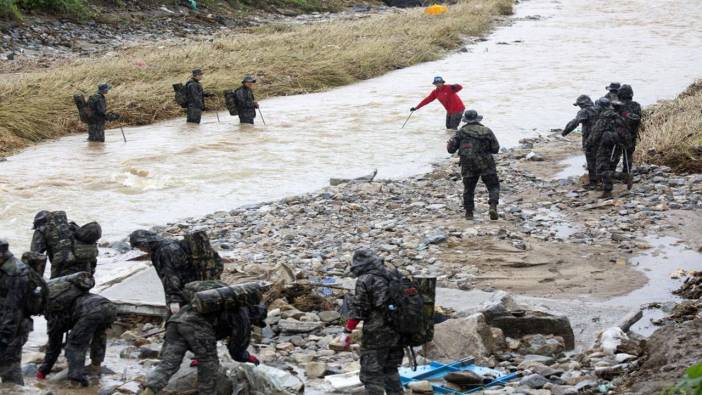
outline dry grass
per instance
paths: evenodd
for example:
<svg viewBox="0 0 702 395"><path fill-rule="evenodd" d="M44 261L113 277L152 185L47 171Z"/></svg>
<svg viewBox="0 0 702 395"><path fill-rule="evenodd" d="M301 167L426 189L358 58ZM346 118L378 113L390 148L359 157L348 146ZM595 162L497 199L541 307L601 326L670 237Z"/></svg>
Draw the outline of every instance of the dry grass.
<svg viewBox="0 0 702 395"><path fill-rule="evenodd" d="M642 125L640 146L636 149L640 152L639 161L669 166L679 172L702 172L702 80L698 80L675 99L659 103L648 108L644 112L644 121Z"/></svg>
<svg viewBox="0 0 702 395"><path fill-rule="evenodd" d="M97 59L83 59L42 72L0 76L0 152L8 152L42 140L83 131L71 95L80 89L91 94L98 83L108 80L114 87L108 98L110 110L122 114L126 124L141 125L181 115L183 111L174 103L172 83L185 82L192 68L201 67L206 71L203 86L221 96L207 107L223 109L222 90L237 86L243 73L253 73L259 77L258 96L262 97L319 91L373 77L388 71L439 58L449 50L459 47L465 35L478 35L488 30L495 15L511 14L512 0L471 0L450 6L449 12L440 16L429 16L416 9L349 21L340 21L302 26L275 25L217 38L210 42L193 43L184 47L140 48L121 51L114 56ZM142 60L146 67L137 66Z"/></svg>

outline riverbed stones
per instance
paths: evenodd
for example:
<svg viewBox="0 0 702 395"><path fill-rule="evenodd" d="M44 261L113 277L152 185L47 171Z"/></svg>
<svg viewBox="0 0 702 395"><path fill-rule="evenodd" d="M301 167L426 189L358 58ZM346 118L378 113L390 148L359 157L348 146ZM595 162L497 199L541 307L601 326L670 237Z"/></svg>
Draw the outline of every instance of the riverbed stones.
<svg viewBox="0 0 702 395"><path fill-rule="evenodd" d="M324 362L310 362L305 365L305 373L308 378L319 378L323 377L327 369L327 364Z"/></svg>
<svg viewBox="0 0 702 395"><path fill-rule="evenodd" d="M281 331L285 333L307 333L312 332L322 327L322 323L319 321L300 321L293 319L282 319L277 324Z"/></svg>
<svg viewBox="0 0 702 395"><path fill-rule="evenodd" d="M526 386L530 388L537 389L543 388L549 381L544 377L539 374L531 374L524 377L518 382L522 386Z"/></svg>

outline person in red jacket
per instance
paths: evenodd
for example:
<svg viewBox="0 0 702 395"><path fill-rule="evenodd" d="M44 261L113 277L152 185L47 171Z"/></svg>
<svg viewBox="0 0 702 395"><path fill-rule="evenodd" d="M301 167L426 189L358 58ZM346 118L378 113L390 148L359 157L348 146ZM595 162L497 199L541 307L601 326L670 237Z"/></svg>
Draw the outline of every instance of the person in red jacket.
<svg viewBox="0 0 702 395"><path fill-rule="evenodd" d="M432 92L415 107L413 107L409 110L413 112L417 110L436 99L443 105L447 112L446 119L446 128L449 129L457 130L461 120L465 107L457 92L462 91L462 86L458 84L447 85L443 78L439 76L434 78L433 85L437 86Z"/></svg>

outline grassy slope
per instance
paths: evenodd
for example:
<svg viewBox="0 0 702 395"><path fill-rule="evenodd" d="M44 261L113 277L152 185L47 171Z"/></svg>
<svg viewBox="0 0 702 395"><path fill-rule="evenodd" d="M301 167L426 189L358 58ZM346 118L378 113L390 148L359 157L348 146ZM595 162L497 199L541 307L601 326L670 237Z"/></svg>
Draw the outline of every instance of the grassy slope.
<svg viewBox="0 0 702 395"><path fill-rule="evenodd" d="M91 93L98 82L109 81L114 87L109 98L110 109L123 115L126 124L144 124L181 115L182 111L173 100L172 83L185 82L191 69L201 66L206 72L204 87L220 95L208 108L224 108L220 91L237 86L244 73L253 73L259 77L258 97L262 97L318 91L373 77L391 70L437 59L447 51L461 46L463 35L477 35L487 31L495 15L512 13L512 0L474 0L451 6L449 12L440 16L429 16L416 9L351 21L341 21L303 26L270 26L243 33L235 33L211 42L195 43L184 47L140 48L122 51L113 57L81 60L46 71L16 76L0 77L0 152L8 152L42 140L82 131L71 95L78 90ZM142 60L147 67L137 66Z"/></svg>
<svg viewBox="0 0 702 395"><path fill-rule="evenodd" d="M641 140L637 150L640 154L639 159L645 162L669 166L678 172L702 172L702 80L698 80L674 100L662 102L647 108L644 113L644 120L640 134Z"/></svg>

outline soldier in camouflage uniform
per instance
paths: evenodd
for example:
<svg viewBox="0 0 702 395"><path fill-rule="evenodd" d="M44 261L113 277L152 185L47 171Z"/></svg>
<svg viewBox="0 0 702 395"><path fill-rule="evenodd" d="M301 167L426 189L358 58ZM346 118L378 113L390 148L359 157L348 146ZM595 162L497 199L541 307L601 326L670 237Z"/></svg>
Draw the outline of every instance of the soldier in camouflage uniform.
<svg viewBox="0 0 702 395"><path fill-rule="evenodd" d="M616 101L619 100L618 94L620 87L621 89L621 84L618 82L613 82L604 88L609 92L603 96L611 101L610 102Z"/></svg>
<svg viewBox="0 0 702 395"><path fill-rule="evenodd" d="M587 167L589 178L589 187L595 187L597 184L597 180L595 164L595 151L587 149L586 143L592 128L597 120L598 112L589 96L585 95L580 95L576 100L573 106L579 106L580 108L575 118L568 123L563 130L562 135L566 136L574 130L578 125L582 125L582 146L585 154Z"/></svg>
<svg viewBox="0 0 702 395"><path fill-rule="evenodd" d="M67 219L64 211L51 212L44 210L35 215L33 226L34 232L30 248L31 252L39 254L46 253L51 264L51 279L68 275L79 272L86 271L94 274L97 263L97 250L95 246L95 256L77 258L74 247L78 244L73 237L80 228L76 223Z"/></svg>
<svg viewBox="0 0 702 395"><path fill-rule="evenodd" d="M107 111L106 95L112 87L108 84L102 84L98 86L98 90L96 94L90 97L87 103L92 112L92 120L88 125L88 130L89 134L88 141L97 142L105 142L105 125L107 121L114 121L119 119L119 115Z"/></svg>
<svg viewBox="0 0 702 395"><path fill-rule="evenodd" d="M240 307L232 310L226 309L216 313L205 314L196 312L191 306L187 305L169 319L166 325L166 332L161 355L161 362L155 370L148 375L142 395L151 395L156 394L167 385L169 380L178 370L187 351L191 351L194 355L198 372L198 395L211 395L215 394L217 376L219 371L219 360L217 352L217 341L228 338L227 347L230 355L235 361L259 364L258 359L247 351L250 342L252 325L264 327L267 312L264 306L260 305Z"/></svg>
<svg viewBox="0 0 702 395"><path fill-rule="evenodd" d="M239 117L242 124L253 124L256 116L256 111L259 107L259 105L255 100L253 90L257 80L251 75L246 75L242 81L242 86L235 90L234 93Z"/></svg>
<svg viewBox="0 0 702 395"><path fill-rule="evenodd" d="M53 313L47 313L47 328L49 339L44 360L36 375L37 379L43 380L51 371L62 350L64 334L68 333L66 340L66 357L68 361L68 379L84 386L90 385L84 371L86 354L90 348L91 370L98 373L105 357L106 347L106 331L116 319L116 308L107 298L91 293L87 293L78 297L72 304L61 311Z"/></svg>
<svg viewBox="0 0 702 395"><path fill-rule="evenodd" d="M382 259L369 249L364 248L354 251L351 272L357 279L349 320L345 327L345 334L342 338L342 342L347 348L351 342L350 334L356 327L363 320L363 330L361 348L361 363L360 379L364 386L368 395L381 395L386 393L390 395L403 394L398 368L402 362L404 355L403 349L399 342L399 335L386 320L390 275L385 267Z"/></svg>
<svg viewBox="0 0 702 395"><path fill-rule="evenodd" d="M602 198L609 198L613 189L612 178L614 169L612 167L612 158L616 146L622 143L622 138L626 133L626 126L622 117L616 112L607 98L599 98L596 105L601 109L596 123L592 131L588 140L588 146L597 147L596 156L596 166L598 178L602 182L603 192Z"/></svg>
<svg viewBox="0 0 702 395"><path fill-rule="evenodd" d="M183 241L165 239L152 232L144 230L136 230L130 236L130 243L133 248L137 248L150 254L153 265L163 285L166 298L167 305L171 314L177 313L181 307L187 303L182 289L188 282L218 279L223 271L223 265L220 257L211 247L206 234L202 231L195 231L188 234Z"/></svg>
<svg viewBox="0 0 702 395"><path fill-rule="evenodd" d="M489 193L489 214L492 221L498 218L497 209L500 188L493 154L499 153L499 144L493 132L481 124L482 117L475 110L467 110L463 119L465 123L463 127L454 134L447 144L447 151L452 154L458 151L460 156L461 171L464 186L463 201L466 219L473 219L475 186L480 178L485 184Z"/></svg>
<svg viewBox="0 0 702 395"><path fill-rule="evenodd" d="M630 85L625 84L619 89L618 94L621 104L616 109L625 120L628 132L622 145L616 148L612 166L615 170L623 155L623 149L626 150L626 155L624 156L623 171L625 175L630 175L630 164L633 160L633 157L638 139L638 131L640 126L642 111L640 104L633 100L633 90Z"/></svg>
<svg viewBox="0 0 702 395"><path fill-rule="evenodd" d="M203 71L200 69L193 70L191 79L186 83L185 87L187 94L187 122L200 124L202 112L205 110L205 97L211 97L215 95L204 90L200 82L203 76Z"/></svg>
<svg viewBox="0 0 702 395"><path fill-rule="evenodd" d="M46 299L45 284L41 278L29 267L15 257L9 250L9 245L7 241L0 239L0 380L4 383L24 384L21 368L22 347L26 342L33 327L32 315L40 314L43 310Z"/></svg>

